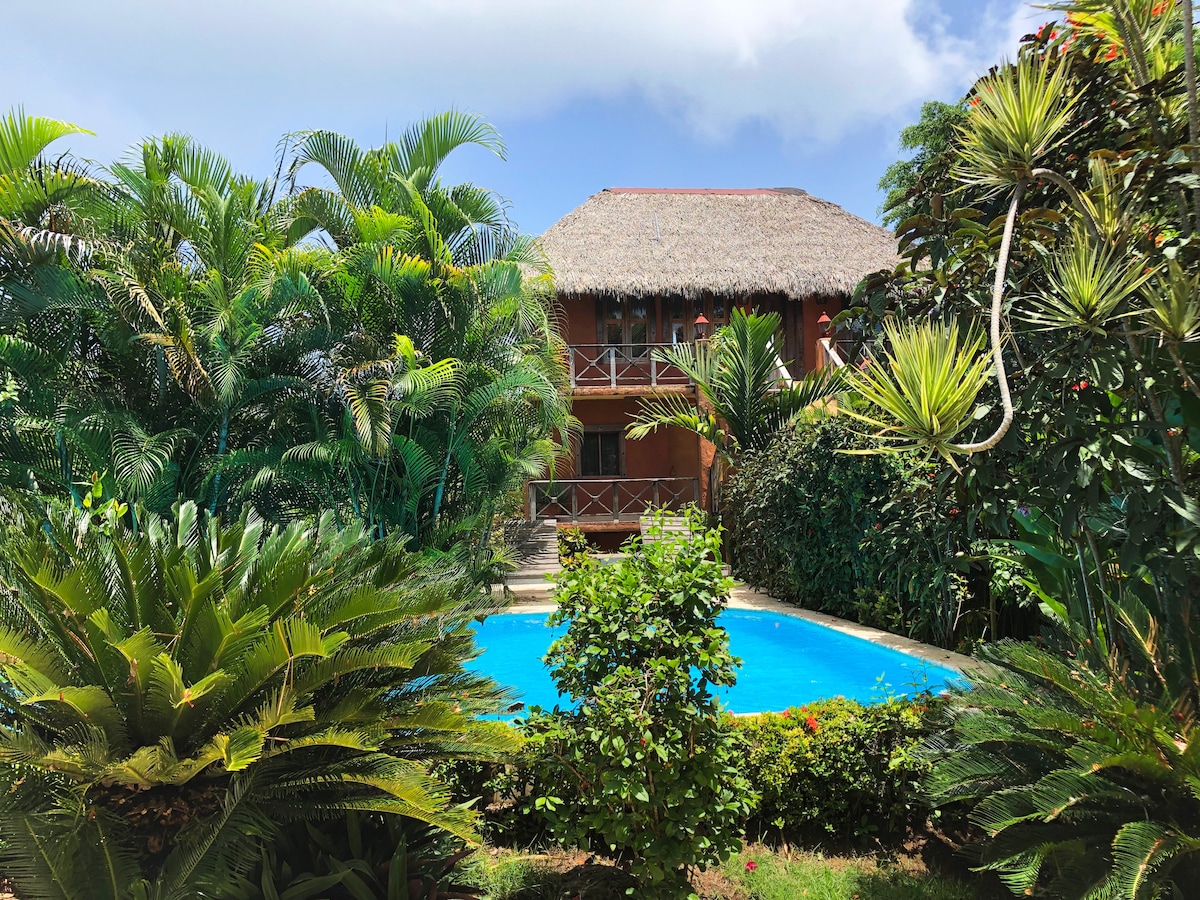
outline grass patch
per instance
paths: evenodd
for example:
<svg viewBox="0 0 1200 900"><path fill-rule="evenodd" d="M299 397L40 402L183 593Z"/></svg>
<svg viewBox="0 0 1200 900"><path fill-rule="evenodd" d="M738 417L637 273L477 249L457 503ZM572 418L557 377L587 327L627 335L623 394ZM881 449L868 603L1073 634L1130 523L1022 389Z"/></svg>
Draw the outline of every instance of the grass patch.
<svg viewBox="0 0 1200 900"><path fill-rule="evenodd" d="M889 865L883 865L869 858L839 857L828 858L817 854L804 853L782 856L763 848L753 848L725 865L725 875L744 889L750 900L975 900L979 895L976 887L931 873L910 873Z"/></svg>
<svg viewBox="0 0 1200 900"><path fill-rule="evenodd" d="M718 869L698 874L693 884L702 900L978 900L995 895L980 882L965 882L929 871L911 871L894 862L854 856L825 856L813 853L778 853L764 846L753 846ZM483 900L620 900L639 896L636 887L631 895L626 891L636 883L614 866L587 859L586 854L555 851L530 856L510 850L485 850L471 860L463 880L472 885Z"/></svg>
<svg viewBox="0 0 1200 900"><path fill-rule="evenodd" d="M482 853L474 855L464 868L464 881L478 890L483 900L532 900L538 898L555 896L561 884L562 876L551 863L535 858L503 851L497 855Z"/></svg>

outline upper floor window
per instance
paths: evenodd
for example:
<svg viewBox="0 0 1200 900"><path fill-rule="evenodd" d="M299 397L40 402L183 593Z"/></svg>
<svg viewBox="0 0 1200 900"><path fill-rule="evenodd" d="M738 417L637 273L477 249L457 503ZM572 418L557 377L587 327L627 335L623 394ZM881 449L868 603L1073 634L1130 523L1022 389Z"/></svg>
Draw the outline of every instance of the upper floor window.
<svg viewBox="0 0 1200 900"><path fill-rule="evenodd" d="M653 329L652 307L645 299L635 298L610 298L601 299L602 311L600 341L604 343L615 345L632 346L636 354L647 351L646 344L653 342Z"/></svg>

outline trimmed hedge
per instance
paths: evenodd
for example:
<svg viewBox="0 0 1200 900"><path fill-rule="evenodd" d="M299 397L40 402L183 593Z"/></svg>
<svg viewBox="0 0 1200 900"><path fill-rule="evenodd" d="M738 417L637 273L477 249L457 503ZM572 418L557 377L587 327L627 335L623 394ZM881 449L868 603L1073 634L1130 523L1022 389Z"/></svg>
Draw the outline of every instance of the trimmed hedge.
<svg viewBox="0 0 1200 900"><path fill-rule="evenodd" d="M861 590L874 587L880 580L882 557L869 545L874 532L899 512L888 508L904 477L898 460L884 455L851 455L843 451L864 449L864 441L844 420L836 417L782 433L766 450L744 455L723 487L722 504L728 547L736 576L776 597L851 618Z"/></svg>
<svg viewBox="0 0 1200 900"><path fill-rule="evenodd" d="M927 767L915 756L919 744L930 732L934 718L928 698L915 702L897 699L866 706L850 700L836 699L814 703L782 713L736 718L736 726L745 747L744 773L760 797L750 833L782 832L787 835L818 839L831 836L854 842L877 835L900 834L923 825L929 810L921 796L920 781Z"/></svg>
<svg viewBox="0 0 1200 900"><path fill-rule="evenodd" d="M778 714L730 717L741 751L741 772L749 782L749 793L758 798L757 809L743 822L750 837L784 836L793 841L818 843L832 838L858 844L889 837L896 838L923 828L930 810L922 798L920 781L927 767L917 756L918 745L935 730L940 701L926 696L914 701L895 698L871 706L840 698L813 703ZM543 783L552 763L539 755L546 747L535 742L505 768L466 762L452 764L453 771L439 773L454 786L457 801L464 802L483 797L489 830L494 838L524 845L542 843L548 836L547 824L534 800L554 785Z"/></svg>

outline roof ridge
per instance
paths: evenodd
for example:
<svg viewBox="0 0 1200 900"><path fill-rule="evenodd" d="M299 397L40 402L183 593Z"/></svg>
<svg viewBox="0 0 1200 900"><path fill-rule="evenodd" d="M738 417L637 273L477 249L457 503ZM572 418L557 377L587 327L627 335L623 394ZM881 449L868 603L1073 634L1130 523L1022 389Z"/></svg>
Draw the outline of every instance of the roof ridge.
<svg viewBox="0 0 1200 900"><path fill-rule="evenodd" d="M729 195L783 194L799 196L811 196L804 190L792 187L756 188L688 188L646 187L612 187L605 189L601 192L617 194L696 194Z"/></svg>

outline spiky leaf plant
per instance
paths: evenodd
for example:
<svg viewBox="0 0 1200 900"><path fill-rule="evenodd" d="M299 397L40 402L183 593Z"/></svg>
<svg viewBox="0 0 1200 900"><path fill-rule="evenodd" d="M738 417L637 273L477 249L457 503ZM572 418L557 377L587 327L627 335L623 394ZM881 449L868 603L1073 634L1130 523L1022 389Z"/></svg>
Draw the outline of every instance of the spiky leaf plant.
<svg viewBox="0 0 1200 900"><path fill-rule="evenodd" d="M967 122L959 130L960 146L955 175L962 183L1000 190L1026 183L1035 177L1035 171L1048 152L1064 139L1076 98L1068 93L1068 71L1049 54L1039 59L1024 55L1014 64L1004 66L978 84Z"/></svg>
<svg viewBox="0 0 1200 900"><path fill-rule="evenodd" d="M872 358L866 367L848 377L851 389L879 411L870 415L848 408L846 414L879 430L873 435L888 451L913 451L938 454L955 466L952 454L960 449L954 440L973 422L978 394L989 379L989 361L982 353L985 337L978 331L961 332L957 327L933 322L888 324L884 330L890 347L883 360Z"/></svg>
<svg viewBox="0 0 1200 900"><path fill-rule="evenodd" d="M1126 301L1150 278L1140 259L1125 254L1121 248L1098 241L1082 228L1077 227L1068 246L1053 256L1047 270L1047 288L1040 298L1034 298L1028 318L1038 326L1049 330L1070 329L1103 337L1122 319L1136 314L1136 310L1130 310Z"/></svg>
<svg viewBox="0 0 1200 900"><path fill-rule="evenodd" d="M18 882L23 897L91 898L220 896L221 885L256 862L261 843L280 823L330 817L354 810L406 815L471 839L472 814L449 803L446 790L425 771L428 759L489 754L508 745L505 728L477 721L472 713L493 710L500 697L491 683L460 668L473 646L465 621L482 610L453 572L439 571L387 541L370 542L360 529L335 529L332 517L269 531L247 518L221 523L185 502L171 522L144 517L136 533L107 508L102 515L62 511L16 529L6 545L0 611L0 836L4 871Z"/></svg>
<svg viewBox="0 0 1200 900"><path fill-rule="evenodd" d="M1115 630L1112 640L1087 636L1082 626L1063 620L1070 652L1010 641L984 646L979 656L992 667L973 677L972 690L954 690L947 708L949 730L928 746L934 764L927 785L936 803L971 803L971 819L989 838L980 847L980 868L996 871L1016 895L1131 900L1190 897L1200 875L1200 733L1197 728L1195 652L1191 635L1175 630L1176 640L1159 631L1158 619L1135 599L1124 596L1109 609Z"/></svg>

